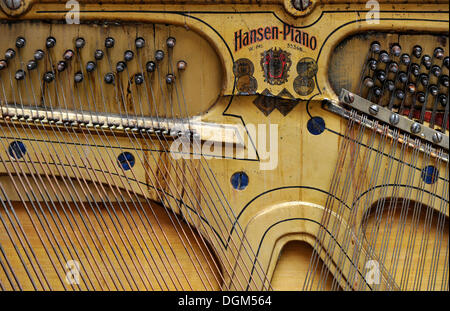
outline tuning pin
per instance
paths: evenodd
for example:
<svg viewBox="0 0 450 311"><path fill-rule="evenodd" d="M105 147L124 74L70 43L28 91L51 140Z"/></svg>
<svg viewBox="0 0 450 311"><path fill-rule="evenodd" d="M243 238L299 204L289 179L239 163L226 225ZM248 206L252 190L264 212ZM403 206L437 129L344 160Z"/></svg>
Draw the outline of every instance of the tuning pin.
<svg viewBox="0 0 450 311"><path fill-rule="evenodd" d="M4 60L0 60L0 70L2 70L6 68L7 68L7 62Z"/></svg>
<svg viewBox="0 0 450 311"><path fill-rule="evenodd" d="M409 55L405 53L406 54L402 54L401 59L401 61L403 64L408 66L410 64L411 60L410 56Z"/></svg>
<svg viewBox="0 0 450 311"><path fill-rule="evenodd" d="M81 72L77 72L74 77L75 84L76 83L78 83L82 82L84 78L82 73Z"/></svg>
<svg viewBox="0 0 450 311"><path fill-rule="evenodd" d="M104 54L104 52L102 50L98 49L97 49L94 54L94 58L97 60L101 60L103 58Z"/></svg>
<svg viewBox="0 0 450 311"><path fill-rule="evenodd" d="M171 74L167 74L166 78L166 82L167 84L171 84L174 83L175 77Z"/></svg>
<svg viewBox="0 0 450 311"><path fill-rule="evenodd" d="M378 62L376 61L378 60L376 60L372 58L372 59L369 60L368 63L369 68L373 71L375 71L377 67Z"/></svg>
<svg viewBox="0 0 450 311"><path fill-rule="evenodd" d="M49 36L46 40L46 47L49 48L53 48L56 44L56 40L55 38L50 36L50 38Z"/></svg>
<svg viewBox="0 0 450 311"><path fill-rule="evenodd" d="M391 62L389 66L389 71L395 73L397 73L399 68L398 64L395 62Z"/></svg>
<svg viewBox="0 0 450 311"><path fill-rule="evenodd" d="M416 58L420 58L422 54L422 47L418 45L417 45L413 47L413 49L412 53Z"/></svg>
<svg viewBox="0 0 450 311"><path fill-rule="evenodd" d="M107 73L104 78L105 83L110 84L112 84L114 81L114 77L113 73Z"/></svg>
<svg viewBox="0 0 450 311"><path fill-rule="evenodd" d="M41 58L42 60L45 54L44 51L43 51L39 49L35 51L34 54L34 59L37 61L41 60Z"/></svg>
<svg viewBox="0 0 450 311"><path fill-rule="evenodd" d="M166 41L166 43L168 48L172 48L174 47L176 43L176 39L172 37L169 37Z"/></svg>
<svg viewBox="0 0 450 311"><path fill-rule="evenodd" d="M384 82L386 78L386 73L382 70L377 70L376 73L376 78L382 82Z"/></svg>
<svg viewBox="0 0 450 311"><path fill-rule="evenodd" d="M46 72L43 77L43 80L48 83L52 82L53 81L55 77L53 72L49 71L50 72Z"/></svg>
<svg viewBox="0 0 450 311"><path fill-rule="evenodd" d="M122 61L119 61L116 65L116 71L118 72L122 72L124 71L126 67L126 63Z"/></svg>
<svg viewBox="0 0 450 311"><path fill-rule="evenodd" d="M387 81L386 82L386 88L391 92L395 89L395 85L393 81L389 80Z"/></svg>
<svg viewBox="0 0 450 311"><path fill-rule="evenodd" d="M61 72L65 70L67 66L67 65L65 61L60 61L59 63L58 61L57 68L58 72Z"/></svg>
<svg viewBox="0 0 450 311"><path fill-rule="evenodd" d="M402 82L400 83L404 84L408 81L408 77L406 73L402 71L402 72L399 73L397 78L399 82Z"/></svg>
<svg viewBox="0 0 450 311"><path fill-rule="evenodd" d="M397 57L400 56L401 52L401 47L398 43L394 43L391 47L391 53L395 56Z"/></svg>
<svg viewBox="0 0 450 311"><path fill-rule="evenodd" d="M442 71L440 67L436 65L434 65L433 67L432 65L431 72L434 76L439 77L441 75Z"/></svg>
<svg viewBox="0 0 450 311"><path fill-rule="evenodd" d="M437 96L439 92L439 88L435 85L430 85L429 90L430 94L433 96Z"/></svg>
<svg viewBox="0 0 450 311"><path fill-rule="evenodd" d="M15 77L15 79L19 81L19 80L23 80L25 78L25 74L26 74L24 70L20 69L18 70L17 70L14 77Z"/></svg>
<svg viewBox="0 0 450 311"><path fill-rule="evenodd" d="M136 48L139 49L144 47L145 46L145 42L144 38L141 37L137 37L139 38L136 38L135 43Z"/></svg>
<svg viewBox="0 0 450 311"><path fill-rule="evenodd" d="M422 104L425 103L426 96L425 95L423 92L419 92L418 94L417 92L417 97L416 97L420 104L421 102Z"/></svg>
<svg viewBox="0 0 450 311"><path fill-rule="evenodd" d="M155 68L156 68L156 64L152 61L148 61L146 64L146 68L147 72L154 72Z"/></svg>
<svg viewBox="0 0 450 311"><path fill-rule="evenodd" d="M402 90L398 89L397 89L395 93L395 97L400 100L403 100L405 96L405 94Z"/></svg>
<svg viewBox="0 0 450 311"><path fill-rule="evenodd" d="M133 59L134 55L134 54L131 50L127 50L126 52L125 50L124 56L124 60L127 62L131 61Z"/></svg>
<svg viewBox="0 0 450 311"><path fill-rule="evenodd" d="M376 87L373 88L373 94L377 97L381 96L382 92L381 88L380 88L376 86Z"/></svg>
<svg viewBox="0 0 450 311"><path fill-rule="evenodd" d="M96 66L96 63L92 61L88 61L86 65L86 70L87 72L91 72L95 70Z"/></svg>
<svg viewBox="0 0 450 311"><path fill-rule="evenodd" d="M412 64L411 67L411 73L416 77L420 75L420 66L417 64Z"/></svg>
<svg viewBox="0 0 450 311"><path fill-rule="evenodd" d="M370 48L371 52L376 54L380 53L381 49L381 46L379 42L378 41L374 41L373 43L372 41Z"/></svg>
<svg viewBox="0 0 450 311"><path fill-rule="evenodd" d="M25 46L26 42L25 38L21 37L17 37L16 42L15 44L18 49L23 48Z"/></svg>
<svg viewBox="0 0 450 311"><path fill-rule="evenodd" d="M446 58L445 56L443 63L446 68L449 69L449 61L450 63L448 55Z"/></svg>
<svg viewBox="0 0 450 311"><path fill-rule="evenodd" d="M446 95L444 94L440 94L438 98L439 103L444 107L447 105L448 99Z"/></svg>
<svg viewBox="0 0 450 311"><path fill-rule="evenodd" d="M161 50L157 50L155 53L155 57L156 61L162 61L164 57L164 52Z"/></svg>
<svg viewBox="0 0 450 311"><path fill-rule="evenodd" d="M426 87L426 85L427 87L429 83L429 79L427 75L426 74L422 74L419 76L419 80L422 85Z"/></svg>
<svg viewBox="0 0 450 311"><path fill-rule="evenodd" d="M386 63L390 62L390 58L388 53L385 51L381 51L380 54L379 58L381 62Z"/></svg>
<svg viewBox="0 0 450 311"><path fill-rule="evenodd" d="M78 37L75 41L75 46L77 49L81 49L85 46L85 42L86 43L84 38L80 37Z"/></svg>
<svg viewBox="0 0 450 311"><path fill-rule="evenodd" d="M181 71L185 70L187 66L187 63L185 61L181 60L177 62L177 69Z"/></svg>
<svg viewBox="0 0 450 311"><path fill-rule="evenodd" d="M106 48L110 48L114 47L115 42L114 38L110 37L107 37L105 40L105 46Z"/></svg>
<svg viewBox="0 0 450 311"><path fill-rule="evenodd" d="M422 63L426 68L427 69L429 70L430 69L432 64L431 57L428 55L424 55L422 58Z"/></svg>
<svg viewBox="0 0 450 311"><path fill-rule="evenodd" d="M444 86L447 87L449 87L449 76L445 75L442 75L439 80L439 83Z"/></svg>
<svg viewBox="0 0 450 311"><path fill-rule="evenodd" d="M27 66L27 70L35 70L33 69L37 68L37 62L35 60L31 60L27 63L26 68Z"/></svg>
<svg viewBox="0 0 450 311"><path fill-rule="evenodd" d="M416 87L414 83L409 83L407 87L407 89L408 93L412 94L416 92Z"/></svg>
<svg viewBox="0 0 450 311"><path fill-rule="evenodd" d="M139 73L135 75L134 78L136 85L139 85L143 83L144 82L144 78L141 73Z"/></svg>
<svg viewBox="0 0 450 311"><path fill-rule="evenodd" d="M73 58L74 54L74 52L73 51L69 49L70 50L66 50L63 55L63 59L67 61L69 61Z"/></svg>
<svg viewBox="0 0 450 311"><path fill-rule="evenodd" d="M435 58L440 60L444 58L444 51L441 47L437 47L434 51L434 56Z"/></svg>
<svg viewBox="0 0 450 311"><path fill-rule="evenodd" d="M364 86L368 88L372 88L374 86L374 82L372 78L370 77L365 77L363 82Z"/></svg>
<svg viewBox="0 0 450 311"><path fill-rule="evenodd" d="M14 58L16 54L15 50L10 48L5 52L5 56L6 60L9 60Z"/></svg>

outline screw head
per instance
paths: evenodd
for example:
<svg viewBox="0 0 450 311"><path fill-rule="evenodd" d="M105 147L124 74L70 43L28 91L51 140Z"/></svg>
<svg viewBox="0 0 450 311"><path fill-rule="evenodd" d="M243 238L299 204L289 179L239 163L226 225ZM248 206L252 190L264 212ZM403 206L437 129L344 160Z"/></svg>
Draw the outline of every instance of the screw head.
<svg viewBox="0 0 450 311"><path fill-rule="evenodd" d="M435 143L439 143L442 141L442 137L443 138L441 133L437 132L435 132L432 137L432 139Z"/></svg>
<svg viewBox="0 0 450 311"><path fill-rule="evenodd" d="M421 129L421 125L418 123L416 122L412 124L411 127L411 132L415 134L416 134L420 133Z"/></svg>
<svg viewBox="0 0 450 311"><path fill-rule="evenodd" d="M353 94L349 92L349 93L346 94L344 98L347 103L353 103L354 101L354 96Z"/></svg>
<svg viewBox="0 0 450 311"><path fill-rule="evenodd" d="M17 10L22 5L22 1L20 0L3 0L3 2L6 6L8 9L13 10Z"/></svg>
<svg viewBox="0 0 450 311"><path fill-rule="evenodd" d="M370 106L369 109L369 113L373 115L377 115L379 111L379 106L375 104L374 104Z"/></svg>
<svg viewBox="0 0 450 311"><path fill-rule="evenodd" d="M391 115L389 120L392 125L394 125L398 124L400 119L398 114L395 113Z"/></svg>

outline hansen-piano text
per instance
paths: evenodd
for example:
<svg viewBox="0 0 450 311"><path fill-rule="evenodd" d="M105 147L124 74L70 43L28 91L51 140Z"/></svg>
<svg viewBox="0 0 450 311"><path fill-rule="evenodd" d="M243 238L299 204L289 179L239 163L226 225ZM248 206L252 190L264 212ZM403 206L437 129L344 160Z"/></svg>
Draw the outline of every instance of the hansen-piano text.
<svg viewBox="0 0 450 311"><path fill-rule="evenodd" d="M273 40L279 40L290 41L301 45L314 50L317 48L317 38L313 35L299 29L296 29L290 26L285 24L282 28L277 26L269 26L261 27L247 31L239 30L234 33L234 48L235 52L243 48L259 42Z"/></svg>

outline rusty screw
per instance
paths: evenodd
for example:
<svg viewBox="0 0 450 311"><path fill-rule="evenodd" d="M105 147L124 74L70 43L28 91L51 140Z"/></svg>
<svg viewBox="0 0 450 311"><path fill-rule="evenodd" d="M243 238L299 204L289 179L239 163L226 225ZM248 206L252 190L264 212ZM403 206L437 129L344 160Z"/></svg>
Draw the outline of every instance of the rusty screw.
<svg viewBox="0 0 450 311"><path fill-rule="evenodd" d="M3 2L6 6L8 9L13 10L17 10L21 5L21 0L3 0Z"/></svg>
<svg viewBox="0 0 450 311"><path fill-rule="evenodd" d="M299 11L305 11L305 10L312 5L311 0L292 0L291 2L294 8L298 10Z"/></svg>

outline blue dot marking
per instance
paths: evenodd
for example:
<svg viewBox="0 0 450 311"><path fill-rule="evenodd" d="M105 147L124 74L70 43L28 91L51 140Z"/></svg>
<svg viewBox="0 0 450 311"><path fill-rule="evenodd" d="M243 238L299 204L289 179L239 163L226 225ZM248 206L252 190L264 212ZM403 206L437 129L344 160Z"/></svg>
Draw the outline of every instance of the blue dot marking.
<svg viewBox="0 0 450 311"><path fill-rule="evenodd" d="M122 152L118 157L118 161L120 166L126 171L126 170L130 170L135 164L135 159L133 155L131 153L127 152Z"/></svg>
<svg viewBox="0 0 450 311"><path fill-rule="evenodd" d="M8 152L10 156L16 159L20 159L21 158L25 155L26 151L26 148L24 144L20 141L14 141L12 142L11 142L8 148Z"/></svg>
<svg viewBox="0 0 450 311"><path fill-rule="evenodd" d="M438 179L439 174L439 170L433 166L429 165L431 166L427 166L422 170L421 177L424 182L428 184L434 184Z"/></svg>
<svg viewBox="0 0 450 311"><path fill-rule="evenodd" d="M307 123L307 128L310 133L314 135L320 135L325 129L325 122L323 118L316 116L317 117L312 117Z"/></svg>
<svg viewBox="0 0 450 311"><path fill-rule="evenodd" d="M249 178L247 174L244 172L237 172L233 174L231 178L231 183L234 189L238 190L242 190L246 188L247 187L249 182Z"/></svg>

